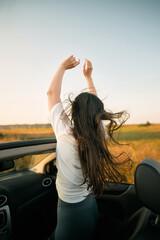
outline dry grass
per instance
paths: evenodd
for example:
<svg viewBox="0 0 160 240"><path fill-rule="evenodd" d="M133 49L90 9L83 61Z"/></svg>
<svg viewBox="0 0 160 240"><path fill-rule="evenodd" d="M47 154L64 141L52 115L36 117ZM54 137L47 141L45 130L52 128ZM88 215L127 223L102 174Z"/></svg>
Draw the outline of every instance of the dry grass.
<svg viewBox="0 0 160 240"><path fill-rule="evenodd" d="M152 124L148 126L142 125L127 125L122 127L121 130L119 137L120 142L124 143L131 144L130 147L127 147L127 151L129 151L129 153L133 161L133 167L131 171L127 171L123 173L124 177L124 182L130 183L134 183L134 173L135 169L138 164L139 163L146 158L151 158L155 160L160 162L160 124ZM20 128L0 129L0 142L8 142L13 141L33 139L42 138L54 138L55 136L52 127L36 127L38 128L32 127L22 128L18 127ZM119 149L118 151L115 147L114 152L118 154Z"/></svg>
<svg viewBox="0 0 160 240"><path fill-rule="evenodd" d="M0 129L0 143L5 142L17 141L24 140L34 139L43 138L54 138L55 136L52 127L40 127L36 128L34 127L20 128L16 128L12 127L14 128L2 129Z"/></svg>
<svg viewBox="0 0 160 240"><path fill-rule="evenodd" d="M133 145L133 147L130 146L128 150L130 151L130 154L133 161L133 168L129 171L124 172L124 177L125 175L124 182L130 183L134 183L134 173L137 165L142 161L147 158L150 158L160 162L160 139L151 139L153 140L147 139L149 140L143 140L127 142L125 143Z"/></svg>
<svg viewBox="0 0 160 240"><path fill-rule="evenodd" d="M29 127L27 128L16 128L2 129L1 128L0 133L5 134L10 134L8 135L17 134L44 134L53 133L53 131L52 127L47 128L49 127L44 128L46 127L39 128L41 127L35 128Z"/></svg>
<svg viewBox="0 0 160 240"><path fill-rule="evenodd" d="M125 125L121 127L121 132L160 132L160 124L156 124L146 125L138 124L140 125Z"/></svg>

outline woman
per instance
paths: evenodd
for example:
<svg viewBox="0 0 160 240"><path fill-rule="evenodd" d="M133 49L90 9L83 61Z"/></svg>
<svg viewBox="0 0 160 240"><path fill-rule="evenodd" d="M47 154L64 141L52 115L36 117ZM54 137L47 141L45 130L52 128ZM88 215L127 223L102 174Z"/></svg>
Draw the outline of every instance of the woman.
<svg viewBox="0 0 160 240"><path fill-rule="evenodd" d="M118 182L123 178L119 172L119 166L130 161L128 157L120 162L117 157L110 153L108 147L111 140L115 141L113 137L113 131L119 128L122 124L118 125L114 119L122 117L125 112L113 113L105 112L103 102L97 97L97 93L92 78L92 64L86 58L83 67L83 73L88 85L89 92L80 93L71 104L70 117L65 114L60 98L62 81L65 71L76 67L81 63L75 59L74 56L70 56L61 63L52 80L47 93L48 97L49 115L52 126L57 140L56 155L56 165L58 170L56 182L56 186L58 194L57 225L55 233L55 239L58 240L85 240L92 239L93 233L98 221L98 210L95 197L99 195L103 190L103 186L107 181ZM107 120L111 123L108 124L108 137L102 120Z"/></svg>

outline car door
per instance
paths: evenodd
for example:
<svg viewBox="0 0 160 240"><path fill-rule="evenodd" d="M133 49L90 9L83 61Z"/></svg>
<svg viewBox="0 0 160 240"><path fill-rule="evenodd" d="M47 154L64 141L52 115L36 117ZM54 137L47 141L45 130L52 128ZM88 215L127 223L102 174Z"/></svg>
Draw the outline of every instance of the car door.
<svg viewBox="0 0 160 240"><path fill-rule="evenodd" d="M39 140L34 140L5 143L0 144L0 239L11 239L15 240L26 239L39 239L46 240L55 228L56 222L57 194L55 184L56 174L57 170L55 165L56 157L55 148L56 150L56 139L43 139ZM119 239L128 239L133 233L143 208L136 195L134 184L125 184L127 183L117 184L109 183L109 185L104 187L103 193L97 198L97 202L99 211L99 220L97 228L94 235L94 239L110 239L114 240Z"/></svg>
<svg viewBox="0 0 160 240"><path fill-rule="evenodd" d="M99 223L95 235L95 239L105 239L109 240L128 239L133 235L137 225L138 221L142 214L144 214L146 210L142 205L136 195L134 184L128 184L122 183L116 185L112 183L109 183L109 186L105 187L103 192L97 200L99 211Z"/></svg>
<svg viewBox="0 0 160 240"><path fill-rule="evenodd" d="M48 237L56 226L57 193L55 186L56 171L55 162L55 153L56 139L43 139L39 140L20 141L0 144L0 239L4 240L5 239L21 240L28 239L40 239L44 240L49 238Z"/></svg>

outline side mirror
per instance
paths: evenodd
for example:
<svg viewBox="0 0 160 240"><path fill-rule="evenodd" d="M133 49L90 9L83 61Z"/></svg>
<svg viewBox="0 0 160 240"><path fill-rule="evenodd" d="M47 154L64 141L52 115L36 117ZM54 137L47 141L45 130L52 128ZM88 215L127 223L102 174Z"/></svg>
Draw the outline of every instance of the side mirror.
<svg viewBox="0 0 160 240"><path fill-rule="evenodd" d="M0 162L0 172L2 172L10 169L14 167L14 165L15 165L13 160L7 160L9 161L4 161Z"/></svg>

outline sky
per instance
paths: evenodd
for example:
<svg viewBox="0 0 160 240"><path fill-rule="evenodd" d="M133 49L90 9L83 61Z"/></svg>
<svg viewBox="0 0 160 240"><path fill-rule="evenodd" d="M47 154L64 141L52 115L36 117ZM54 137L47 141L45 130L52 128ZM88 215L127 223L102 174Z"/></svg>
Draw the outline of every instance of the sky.
<svg viewBox="0 0 160 240"><path fill-rule="evenodd" d="M80 65L74 69L66 71L63 81L61 96L62 101L66 99L69 93L73 93L75 96L88 87L82 73L84 58L88 59L92 62L93 68L93 79L99 96L104 102L106 110L114 112L125 110L131 115L127 124L135 124L144 123L148 121L152 123L160 123L160 19L160 0L66 0L0 0L0 124L23 124L48 123L47 117L48 113L47 96L47 90L51 80L57 68L62 61L69 56L73 55L81 61Z"/></svg>

